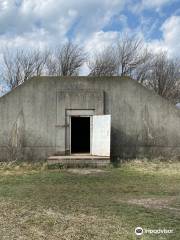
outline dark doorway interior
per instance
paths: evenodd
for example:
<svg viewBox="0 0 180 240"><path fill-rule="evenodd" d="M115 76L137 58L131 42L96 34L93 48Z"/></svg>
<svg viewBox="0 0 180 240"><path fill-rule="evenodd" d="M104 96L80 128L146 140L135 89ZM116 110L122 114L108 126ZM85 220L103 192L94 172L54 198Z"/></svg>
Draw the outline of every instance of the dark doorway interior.
<svg viewBox="0 0 180 240"><path fill-rule="evenodd" d="M71 117L71 153L90 153L90 117Z"/></svg>

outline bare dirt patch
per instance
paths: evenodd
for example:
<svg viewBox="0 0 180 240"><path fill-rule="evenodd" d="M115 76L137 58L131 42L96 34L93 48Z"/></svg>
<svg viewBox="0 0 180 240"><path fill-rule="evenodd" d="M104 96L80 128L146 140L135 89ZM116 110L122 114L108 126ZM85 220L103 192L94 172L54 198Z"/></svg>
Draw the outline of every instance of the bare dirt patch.
<svg viewBox="0 0 180 240"><path fill-rule="evenodd" d="M69 169L66 171L74 174L86 175L93 174L98 174L108 172L106 170L98 169Z"/></svg>
<svg viewBox="0 0 180 240"><path fill-rule="evenodd" d="M158 198L150 198L132 199L126 200L126 203L131 204L142 206L146 208L153 209L166 209L176 213L179 215L180 213L180 208L175 207L171 207L173 204L177 202L177 197L172 196L174 197Z"/></svg>
<svg viewBox="0 0 180 240"><path fill-rule="evenodd" d="M161 199L151 198L135 199L131 199L127 201L128 203L133 204L140 205L144 207L149 208L159 209L166 208L175 201L175 198L173 197L169 197L167 198L159 198Z"/></svg>

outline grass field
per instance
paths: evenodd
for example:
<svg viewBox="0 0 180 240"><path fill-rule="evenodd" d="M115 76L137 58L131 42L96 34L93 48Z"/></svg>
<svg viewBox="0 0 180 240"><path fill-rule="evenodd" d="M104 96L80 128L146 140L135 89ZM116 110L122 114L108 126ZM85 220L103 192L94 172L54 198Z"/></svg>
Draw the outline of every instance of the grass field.
<svg viewBox="0 0 180 240"><path fill-rule="evenodd" d="M114 240L118 239L122 240L135 239L167 239L180 240L180 162L171 162L165 163L157 161L150 162L149 161L136 161L127 163L118 168L93 169L71 169L49 170L44 165L34 166L25 164L20 166L14 165L2 165L0 168L0 240L18 239L27 240L33 239L62 240L81 240L85 239L92 240ZM174 233L168 234L143 234L141 238L136 237L134 230L136 226L140 226L144 229L172 229Z"/></svg>

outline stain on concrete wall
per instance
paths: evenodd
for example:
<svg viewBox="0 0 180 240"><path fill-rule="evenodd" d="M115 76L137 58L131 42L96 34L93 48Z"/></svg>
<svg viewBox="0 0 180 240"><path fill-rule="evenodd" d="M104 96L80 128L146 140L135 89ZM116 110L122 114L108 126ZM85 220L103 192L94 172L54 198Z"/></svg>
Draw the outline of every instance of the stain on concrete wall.
<svg viewBox="0 0 180 240"><path fill-rule="evenodd" d="M8 157L10 161L15 161L24 159L23 158L23 152L25 136L25 126L23 110L21 110L18 115L14 122L9 134L9 136L7 136L8 140L7 145Z"/></svg>

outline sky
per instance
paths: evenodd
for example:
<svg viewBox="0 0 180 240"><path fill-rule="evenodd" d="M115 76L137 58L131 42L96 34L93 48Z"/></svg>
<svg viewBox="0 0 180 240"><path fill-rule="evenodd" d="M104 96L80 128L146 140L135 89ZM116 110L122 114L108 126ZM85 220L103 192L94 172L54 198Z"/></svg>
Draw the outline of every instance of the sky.
<svg viewBox="0 0 180 240"><path fill-rule="evenodd" d="M45 49L60 45L70 40L83 46L86 52L95 52L116 41L123 33L136 34L143 39L144 43L155 52L162 50L167 50L169 55L173 57L180 57L180 0L0 0L0 57L4 48L16 49L17 48L36 48ZM83 73L86 74L86 68Z"/></svg>

